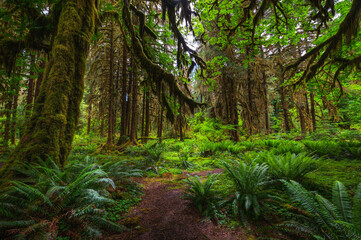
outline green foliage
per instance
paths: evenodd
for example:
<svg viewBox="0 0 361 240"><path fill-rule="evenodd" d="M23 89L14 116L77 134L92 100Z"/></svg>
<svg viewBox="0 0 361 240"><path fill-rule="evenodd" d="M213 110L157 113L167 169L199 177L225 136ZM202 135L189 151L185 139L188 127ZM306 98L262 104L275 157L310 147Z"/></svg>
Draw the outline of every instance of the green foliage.
<svg viewBox="0 0 361 240"><path fill-rule="evenodd" d="M107 206L106 210L107 210L106 218L111 221L114 222L118 221L121 219L121 215L128 211L131 207L137 204L141 201L141 198L137 197L133 198L126 198L115 201Z"/></svg>
<svg viewBox="0 0 361 240"><path fill-rule="evenodd" d="M300 206L305 213L303 219L303 223L293 222L287 226L289 227L311 233L315 238L322 239L354 239L352 240L361 239L361 229L359 224L360 218L359 219L360 213L357 211L360 209L361 199L361 183L357 188L353 203L354 201L353 207L351 202L344 186L341 182L336 181L332 190L332 202L320 195L316 193L309 192L298 183L291 180L290 182L282 180L288 191L292 200Z"/></svg>
<svg viewBox="0 0 361 240"><path fill-rule="evenodd" d="M188 179L182 180L187 183L189 188L187 188L183 196L186 199L191 200L193 204L197 207L200 212L208 217L213 218L215 213L219 206L219 203L221 199L219 196L219 192L213 189L213 186L218 182L217 177L218 179L218 174L208 174L206 180L202 181L199 176L192 176L188 175Z"/></svg>
<svg viewBox="0 0 361 240"><path fill-rule="evenodd" d="M234 195L228 200L225 202L231 202L234 215L240 218L243 224L247 224L247 217L253 216L257 218L262 214L262 209L265 205L265 201L272 199L276 199L271 190L268 188L270 183L271 183L267 173L268 168L266 164L260 164L254 163L248 164L241 162L234 166L230 165L226 163L223 163L225 169L228 175L232 181L234 186Z"/></svg>
<svg viewBox="0 0 361 240"><path fill-rule="evenodd" d="M304 144L310 152L314 152L316 154L320 156L327 156L335 158L342 156L345 156L351 158L359 158L361 155L361 142L359 141L341 141L337 142L333 141L303 141Z"/></svg>
<svg viewBox="0 0 361 240"><path fill-rule="evenodd" d="M272 153L268 153L266 160L266 162L269 166L269 171L272 176L276 179L280 179L300 181L305 177L305 175L314 171L317 169L317 165L315 159L306 153L301 153L297 154L289 152L281 155L276 155Z"/></svg>
<svg viewBox="0 0 361 240"><path fill-rule="evenodd" d="M222 124L218 119L214 118L208 118L206 117L204 112L201 111L201 112L194 114L194 118L190 119L189 120L189 124L192 129L193 135L194 138L198 140L202 140L215 142L229 139L229 137L227 133L228 130L230 130L234 129L234 126Z"/></svg>
<svg viewBox="0 0 361 240"><path fill-rule="evenodd" d="M191 167L192 166L194 165L189 162L189 158L191 155L191 149L188 147L182 147L181 149L181 145L177 145L179 146L176 151L177 151L177 153L178 157L181 162L181 167L186 169Z"/></svg>
<svg viewBox="0 0 361 240"><path fill-rule="evenodd" d="M51 159L36 165L26 165L26 168L21 170L22 174L26 175L33 184L28 184L18 181L12 181L10 186L2 192L0 196L1 202L0 212L1 218L0 227L5 237L13 236L19 238L31 239L64 237L69 236L78 236L78 238L97 238L101 236L100 229L106 229L112 231L123 231L124 227L107 220L104 209L106 205L113 202L107 189L111 188L115 189L115 183L109 177L106 171L95 164L83 165L81 168L78 163L70 163L63 169L59 168Z"/></svg>
<svg viewBox="0 0 361 240"><path fill-rule="evenodd" d="M303 141L304 144L308 150L312 153L314 153L320 156L325 156L338 157L341 153L341 149L340 145L335 142L331 141Z"/></svg>
<svg viewBox="0 0 361 240"><path fill-rule="evenodd" d="M289 152L297 154L299 154L306 151L306 150L303 144L299 142L291 141L285 141L280 144L274 148L271 149L271 150L275 155L284 154Z"/></svg>
<svg viewBox="0 0 361 240"><path fill-rule="evenodd" d="M151 167L147 168L155 171L157 175L159 173L158 169L160 164L161 159L162 161L162 156L165 151L166 151L166 147L164 143L157 142L155 143L145 145L146 153L147 154L146 159L146 164Z"/></svg>

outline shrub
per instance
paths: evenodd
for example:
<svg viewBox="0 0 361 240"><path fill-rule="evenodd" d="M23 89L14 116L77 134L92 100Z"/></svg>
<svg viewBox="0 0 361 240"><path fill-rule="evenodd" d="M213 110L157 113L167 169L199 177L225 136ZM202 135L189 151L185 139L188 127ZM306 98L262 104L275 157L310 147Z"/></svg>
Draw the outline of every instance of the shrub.
<svg viewBox="0 0 361 240"><path fill-rule="evenodd" d="M194 205L198 208L200 212L210 218L214 217L215 212L221 199L218 192L213 189L214 184L218 183L217 177L218 179L218 174L208 174L206 180L202 181L199 176L193 176L188 175L188 179L183 180L188 184L189 188L187 188L183 196L186 199L191 200Z"/></svg>
<svg viewBox="0 0 361 240"><path fill-rule="evenodd" d="M361 239L361 187L361 183L357 189L352 203L348 195L346 189L342 183L338 181L335 182L332 192L333 197L331 201L316 193L309 192L298 183L294 181L289 181L282 180L287 189L292 200L300 206L305 213L303 215L304 223L301 223L293 221L284 223L283 225L288 227L292 230L296 230L311 234L314 238L321 239L347 239L351 240Z"/></svg>
<svg viewBox="0 0 361 240"><path fill-rule="evenodd" d="M3 191L0 195L0 213L2 221L0 221L0 228L5 235L1 237L14 237L24 239L54 239L57 237L70 237L71 239L92 238L97 238L101 236L100 229L106 229L114 231L123 231L124 227L107 220L104 209L107 204L113 202L107 189L111 188L115 189L115 185L112 179L110 179L105 171L92 164L80 169L77 164L70 163L64 170L60 168L51 160L35 165L27 165L25 171L20 171L27 175L34 184L28 184L18 181L12 181L10 187Z"/></svg>
<svg viewBox="0 0 361 240"><path fill-rule="evenodd" d="M266 187L271 183L267 174L268 168L266 164L258 164L254 163L248 164L241 162L236 166L232 166L226 163L223 163L224 167L232 181L234 186L234 195L228 200L225 202L231 202L232 204L233 212L235 216L239 217L243 224L247 224L246 217L249 216L255 216L256 218L260 216L266 200L272 199L276 199L271 190Z"/></svg>
<svg viewBox="0 0 361 240"><path fill-rule="evenodd" d="M335 142L329 141L303 141L304 144L310 152L314 153L320 156L324 156L337 157L341 154L341 146Z"/></svg>
<svg viewBox="0 0 361 240"><path fill-rule="evenodd" d="M151 166L147 169L151 169L154 170L157 175L159 173L158 170L160 162L162 158L163 153L166 151L166 147L163 143L157 142L153 144L149 144L145 145L147 155L146 158L146 162L148 166Z"/></svg>
<svg viewBox="0 0 361 240"><path fill-rule="evenodd" d="M316 160L312 157L308 156L307 153L301 153L297 154L289 152L285 154L279 155L275 155L272 153L268 153L266 161L270 168L270 172L273 177L277 179L282 179L300 181L304 178L305 175L314 171L317 169Z"/></svg>
<svg viewBox="0 0 361 240"><path fill-rule="evenodd" d="M284 142L271 150L275 155L285 154L286 153L290 152L292 153L299 154L306 151L303 144L299 142L291 141L284 141Z"/></svg>

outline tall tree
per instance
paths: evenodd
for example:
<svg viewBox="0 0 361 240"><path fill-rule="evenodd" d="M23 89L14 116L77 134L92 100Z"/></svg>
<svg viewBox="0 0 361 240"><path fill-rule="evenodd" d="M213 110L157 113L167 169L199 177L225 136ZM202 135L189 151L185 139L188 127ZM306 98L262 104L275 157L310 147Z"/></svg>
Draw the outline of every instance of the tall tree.
<svg viewBox="0 0 361 240"><path fill-rule="evenodd" d="M27 16L35 21L45 21L45 23L50 24L55 20L51 33L47 31L40 35L30 39L31 45L23 40L12 39L2 36L1 40L2 50L4 46L10 46L13 51L9 53L13 58L19 49L33 45L37 46L42 44L42 41L38 42L32 39L47 38L46 33L54 35L53 40L50 46L50 57L45 71L44 78L39 95L35 104L34 112L26 127L25 133L20 142L10 157L0 171L1 178L7 178L14 173L12 169L15 166L23 162L31 162L38 161L39 158L45 159L51 157L60 166L64 164L71 149L71 145L75 131L80 111L79 107L83 94L83 90L84 86L83 81L86 65L86 60L88 53L90 43L98 16L98 0L92 0L86 1L78 0L60 1L51 11L51 16L43 15L41 9L37 9L35 4L24 6L25 2L21 2L22 10L27 11ZM38 26L43 26L44 22L38 22ZM35 34L31 30L28 34ZM18 47L14 49L14 45Z"/></svg>

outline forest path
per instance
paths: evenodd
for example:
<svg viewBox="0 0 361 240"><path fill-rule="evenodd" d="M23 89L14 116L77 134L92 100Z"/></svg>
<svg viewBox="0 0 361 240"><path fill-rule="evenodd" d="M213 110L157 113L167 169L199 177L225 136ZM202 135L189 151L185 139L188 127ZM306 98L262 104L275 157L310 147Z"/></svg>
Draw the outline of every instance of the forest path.
<svg viewBox="0 0 361 240"><path fill-rule="evenodd" d="M194 207L193 209L187 200L180 198L185 190L184 185L181 179L187 178L185 174L175 177L165 175L160 178L144 178L140 180L145 188L145 193L140 203L133 209L129 213L123 224L127 225L129 222L133 222L133 226L129 226L131 230L108 239L123 239L129 240L133 239L142 240L205 240L209 239L214 240L225 240L248 239L248 237L241 231L227 229L216 225L209 220L205 220ZM222 169L193 173L191 175L205 176L208 173L217 173L222 172ZM140 227L135 227L137 224Z"/></svg>

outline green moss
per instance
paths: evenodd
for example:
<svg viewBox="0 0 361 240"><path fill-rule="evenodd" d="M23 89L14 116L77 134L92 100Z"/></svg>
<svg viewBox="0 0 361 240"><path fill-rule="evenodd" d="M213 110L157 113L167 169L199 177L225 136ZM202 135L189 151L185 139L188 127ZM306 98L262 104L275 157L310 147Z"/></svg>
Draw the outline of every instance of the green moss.
<svg viewBox="0 0 361 240"><path fill-rule="evenodd" d="M351 192L355 190L358 184L361 183L361 162L358 160L350 160L348 159L336 160L329 159L322 161L322 165L319 170L313 173L307 175L306 180L304 184L308 186L325 194L330 194L330 189L332 189L333 183L337 180L343 183Z"/></svg>
<svg viewBox="0 0 361 240"><path fill-rule="evenodd" d="M8 179L12 176L12 168L24 162L36 162L39 158L43 158L51 157L59 165L64 165L71 149L71 145L74 135L76 126L80 112L80 104L83 94L84 85L83 81L86 65L86 58L88 54L90 44L90 40L93 34L95 26L95 20L97 15L96 0L81 1L73 0L63 2L50 55L50 59L46 67L44 77L39 96L36 102L33 115L27 125L25 133L19 144L11 156L0 171L1 175Z"/></svg>

